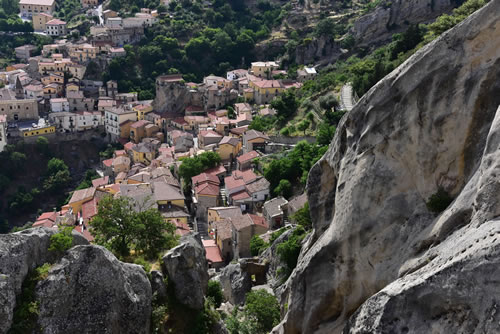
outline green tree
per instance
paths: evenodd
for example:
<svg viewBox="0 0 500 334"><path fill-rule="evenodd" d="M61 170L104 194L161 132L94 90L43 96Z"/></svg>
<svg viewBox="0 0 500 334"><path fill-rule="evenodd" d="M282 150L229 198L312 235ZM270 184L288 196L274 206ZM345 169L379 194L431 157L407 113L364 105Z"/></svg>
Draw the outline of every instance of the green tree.
<svg viewBox="0 0 500 334"><path fill-rule="evenodd" d="M277 246L277 253L281 261L285 264L284 273L285 280L290 275L297 264L298 259L302 245L302 242L306 234L305 229L300 225L295 228L288 240L281 243Z"/></svg>
<svg viewBox="0 0 500 334"><path fill-rule="evenodd" d="M186 158L182 160L182 163L179 168L179 176L182 177L186 185L191 185L191 178L203 172L204 170L215 167L220 164L221 160L220 156L215 152L209 152L205 152L201 154L191 158Z"/></svg>
<svg viewBox="0 0 500 334"><path fill-rule="evenodd" d="M60 191L66 187L70 183L71 179L68 167L62 159L53 158L48 161L46 176L43 185L44 190L51 193L55 193Z"/></svg>
<svg viewBox="0 0 500 334"><path fill-rule="evenodd" d="M296 96L296 92L295 89L288 89L280 96L274 99L271 103L272 108L276 110L278 117L285 119L295 114L298 108L299 104L298 100Z"/></svg>
<svg viewBox="0 0 500 334"><path fill-rule="evenodd" d="M297 129L300 131L303 131L304 135L306 134L305 132L309 127L311 123L308 119L304 119L297 125Z"/></svg>
<svg viewBox="0 0 500 334"><path fill-rule="evenodd" d="M318 145L323 146L328 146L333 138L336 129L334 125L330 125L324 122L319 127L318 132L316 136L316 141Z"/></svg>
<svg viewBox="0 0 500 334"><path fill-rule="evenodd" d="M292 186L290 181L285 179L281 179L283 180L280 180L279 184L274 190L274 194L277 195L287 198L291 197L292 193Z"/></svg>
<svg viewBox="0 0 500 334"><path fill-rule="evenodd" d="M312 221L310 215L309 207L309 203L307 201L302 209L297 210L294 214L290 216L291 219L301 226L306 230L310 230L312 227Z"/></svg>
<svg viewBox="0 0 500 334"><path fill-rule="evenodd" d="M37 150L45 155L49 155L50 151L49 150L49 142L47 138L42 136L41 136L37 138L36 144Z"/></svg>
<svg viewBox="0 0 500 334"><path fill-rule="evenodd" d="M267 333L271 331L273 327L279 323L280 319L280 311L278 302L276 297L264 290L260 289L260 290L248 292L246 296L245 312L248 316L255 319L257 324L257 333Z"/></svg>
<svg viewBox="0 0 500 334"><path fill-rule="evenodd" d="M145 254L149 259L154 259L160 251L174 247L177 243L174 237L176 227L171 223L165 221L160 212L156 209L149 209L133 214L134 218L133 224L135 230L135 249Z"/></svg>
<svg viewBox="0 0 500 334"><path fill-rule="evenodd" d="M55 252L62 253L71 248L73 240L72 235L73 226L68 226L63 228L62 229L59 233L53 234L50 238L50 242L49 251L53 251Z"/></svg>
<svg viewBox="0 0 500 334"><path fill-rule="evenodd" d="M250 243L250 247L251 255L253 256L257 256L269 246L264 240L257 235L254 235L251 239Z"/></svg>
<svg viewBox="0 0 500 334"><path fill-rule="evenodd" d="M122 197L115 199L110 196L102 198L98 205L98 214L91 220L91 224L96 243L104 246L116 254L123 257L129 255L131 247L135 238L136 227L135 226L134 213L131 202L128 198Z"/></svg>
<svg viewBox="0 0 500 334"><path fill-rule="evenodd" d="M208 282L207 295L206 293L207 297L208 298L212 301L213 305L217 308L221 305L224 300L221 285L218 281L211 280Z"/></svg>

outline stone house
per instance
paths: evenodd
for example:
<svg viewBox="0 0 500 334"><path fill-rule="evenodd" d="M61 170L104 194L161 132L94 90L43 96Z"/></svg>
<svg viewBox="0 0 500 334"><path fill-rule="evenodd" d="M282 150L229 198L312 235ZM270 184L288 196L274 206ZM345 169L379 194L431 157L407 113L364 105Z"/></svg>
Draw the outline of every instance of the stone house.
<svg viewBox="0 0 500 334"><path fill-rule="evenodd" d="M33 14L38 13L46 13L52 15L56 8L56 0L19 0L19 8L21 17L32 17Z"/></svg>
<svg viewBox="0 0 500 334"><path fill-rule="evenodd" d="M219 143L218 149L218 153L223 161L228 161L228 160L232 161L238 154L241 149L242 146L241 141L237 138L228 136L224 136L220 142Z"/></svg>
<svg viewBox="0 0 500 334"><path fill-rule="evenodd" d="M247 130L243 136L243 145L244 151L245 153L249 152L253 150L257 150L264 151L265 149L266 144L270 141L270 138L266 135L261 132L254 130Z"/></svg>
<svg viewBox="0 0 500 334"><path fill-rule="evenodd" d="M255 151L251 151L237 157L237 169L241 171L245 170L250 169L252 168L252 164L254 159L259 157L261 155L257 152Z"/></svg>
<svg viewBox="0 0 500 334"><path fill-rule="evenodd" d="M284 222L286 218L286 216L288 201L282 197L276 197L264 203L263 210L263 214L268 224L269 228L274 229L280 228L284 226Z"/></svg>
<svg viewBox="0 0 500 334"><path fill-rule="evenodd" d="M213 223L214 230L212 234L214 237L217 245L221 252L222 256L226 263L229 263L233 257L232 236L232 224L230 219L223 219Z"/></svg>
<svg viewBox="0 0 500 334"><path fill-rule="evenodd" d="M317 74L316 69L313 67L305 67L302 69L297 70L297 81L302 83L308 80L312 80Z"/></svg>
<svg viewBox="0 0 500 334"><path fill-rule="evenodd" d="M207 219L207 212L208 208L213 207L217 207L219 204L220 180L215 175L204 173L192 177L192 181L193 203L194 209L198 218L205 220Z"/></svg>
<svg viewBox="0 0 500 334"><path fill-rule="evenodd" d="M267 225L262 217L255 215L246 214L240 217L231 218L232 226L232 241L234 258L251 257L250 247L250 243L251 239L254 235L260 235L266 233L268 229Z"/></svg>
<svg viewBox="0 0 500 334"><path fill-rule="evenodd" d="M72 209L74 214L76 215L77 213L81 211L82 207L83 204L93 199L97 188L91 187L88 188L75 191L72 196L68 204Z"/></svg>
<svg viewBox="0 0 500 334"><path fill-rule="evenodd" d="M212 130L200 130L198 134L198 145L200 148L204 148L206 146L214 144L218 144L221 140L222 136L216 132Z"/></svg>
<svg viewBox="0 0 500 334"><path fill-rule="evenodd" d="M120 173L121 172L128 172L130 169L130 165L131 161L129 157L125 156L120 156L113 159L112 165L113 169L113 173L116 175Z"/></svg>
<svg viewBox="0 0 500 334"><path fill-rule="evenodd" d="M65 98L52 98L51 100L50 98L50 103L51 111L54 112L68 112L70 109L68 100Z"/></svg>
<svg viewBox="0 0 500 334"><path fill-rule="evenodd" d="M141 162L139 163L144 163L145 165L149 165L156 155L156 151L152 144L151 145L147 143L141 142L133 147L132 150L132 159L134 163Z"/></svg>
<svg viewBox="0 0 500 334"><path fill-rule="evenodd" d="M46 29L46 23L53 19L53 16L49 14L45 13L37 13L32 16L32 22L34 31L39 32L44 32Z"/></svg>

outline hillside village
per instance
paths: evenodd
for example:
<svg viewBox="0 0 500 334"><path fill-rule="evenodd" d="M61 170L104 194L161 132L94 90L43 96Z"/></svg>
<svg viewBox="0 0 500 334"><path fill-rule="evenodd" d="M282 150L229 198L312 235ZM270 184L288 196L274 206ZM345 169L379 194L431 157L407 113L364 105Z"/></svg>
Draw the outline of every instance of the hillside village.
<svg viewBox="0 0 500 334"><path fill-rule="evenodd" d="M102 82L84 79L89 61L109 62L112 58L125 56L123 44L138 41L145 25L154 24L158 12L144 9L133 17L122 19L109 9L102 13L103 22L91 27L91 36L76 43L64 39L68 32L63 21L53 18L54 0L22 0L19 5L21 16L32 20L34 29L58 37L54 44L44 45L41 56L31 56L34 46L25 45L15 49L18 63L9 65L0 74L0 81L4 86L0 91L0 151L8 144L21 140L32 141L41 136L51 139L70 134L82 134L88 131L99 132L105 140L124 147L114 151L112 158L102 160L100 169L101 177L92 181L92 187L74 191L68 203L58 211L41 213L32 226L54 227L72 225L90 241L94 239L90 222L98 212L99 202L104 196L127 197L142 209L157 208L167 222L175 224L177 236L198 232L203 236L208 261L213 268L221 268L232 260L250 256L250 240L255 235L262 235L287 225L288 217L305 205L305 194L288 201L282 197L271 198L270 184L256 167L255 160L270 153L293 147L293 143L276 143L265 133L248 129L253 117L273 118L277 112L270 107L270 102L288 89L297 88L316 74L314 67L301 70L296 81L273 78L285 72L276 61L253 62L250 68L228 71L226 77L206 76L201 83L185 82L181 74L169 74L156 77L156 99L139 101L136 92L118 93L117 81ZM214 152L221 162L186 181L178 175L183 159L202 155L207 152ZM83 6L97 5L84 0Z"/></svg>

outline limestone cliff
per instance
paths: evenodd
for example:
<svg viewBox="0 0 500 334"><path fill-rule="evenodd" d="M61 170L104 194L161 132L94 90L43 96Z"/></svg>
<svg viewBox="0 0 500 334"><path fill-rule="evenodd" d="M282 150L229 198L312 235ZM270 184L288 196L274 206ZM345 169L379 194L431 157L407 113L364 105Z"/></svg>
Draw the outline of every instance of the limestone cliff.
<svg viewBox="0 0 500 334"><path fill-rule="evenodd" d="M500 212L500 136L500 0L492 0L487 6L421 50L371 89L342 120L327 153L312 169L308 181L308 197L314 225L314 233L303 248L297 268L286 283L281 302L287 314L274 333L373 333L392 332L411 333L436 332L445 333L500 332L500 315L496 310L500 297L500 287L497 282L500 241L498 223ZM438 215L429 211L425 202L442 187L456 199L446 210Z"/></svg>
<svg viewBox="0 0 500 334"><path fill-rule="evenodd" d="M393 0L395 1L382 2L374 11L362 16L356 20L350 32L356 40L358 46L367 46L378 42L382 42L391 38L392 34L406 30L410 24L425 23L434 19L444 13L449 12L464 1L456 0Z"/></svg>

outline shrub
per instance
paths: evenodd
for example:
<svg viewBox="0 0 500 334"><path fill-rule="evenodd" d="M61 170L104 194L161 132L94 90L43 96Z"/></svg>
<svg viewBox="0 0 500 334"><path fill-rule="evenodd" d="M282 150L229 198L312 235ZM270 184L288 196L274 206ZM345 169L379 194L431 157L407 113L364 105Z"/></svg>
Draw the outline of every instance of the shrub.
<svg viewBox="0 0 500 334"><path fill-rule="evenodd" d="M306 234L305 229L301 226L297 226L295 230L292 233L288 240L281 243L277 246L277 253L281 260L285 265L283 273L286 280L296 266L302 245L302 241Z"/></svg>
<svg viewBox="0 0 500 334"><path fill-rule="evenodd" d="M443 211L452 203L453 199L443 188L439 188L437 192L429 197L429 198L426 204L428 209L433 212L435 213L439 213Z"/></svg>
<svg viewBox="0 0 500 334"><path fill-rule="evenodd" d="M62 253L71 248L73 240L72 237L71 233L73 229L71 226L67 226L69 227L64 227L61 231L55 234L50 237L50 242L49 251L53 251L57 252Z"/></svg>
<svg viewBox="0 0 500 334"><path fill-rule="evenodd" d="M287 231L287 228L285 227L282 228L272 233L270 239L270 244L273 244L275 240L277 240L283 233Z"/></svg>
<svg viewBox="0 0 500 334"><path fill-rule="evenodd" d="M251 239L250 243L250 247L251 255L253 256L257 256L269 246L264 240L257 235L254 235Z"/></svg>
<svg viewBox="0 0 500 334"><path fill-rule="evenodd" d="M39 303L36 299L35 294L35 288L37 283L42 280L47 278L51 265L47 263L43 265L28 273L28 274L22 284L21 294L16 298L16 306L14 310L13 322L9 332L11 334L20 334L35 332L35 327L39 312Z"/></svg>
<svg viewBox="0 0 500 334"><path fill-rule="evenodd" d="M278 302L276 297L264 290L258 290L247 293L246 297L245 312L249 317L253 317L256 321L258 333L266 333L271 332L272 328L278 324L280 319L280 311Z"/></svg>
<svg viewBox="0 0 500 334"><path fill-rule="evenodd" d="M220 307L224 299L222 291L221 284L217 281L211 280L208 282L207 295L207 299L208 297L216 308Z"/></svg>
<svg viewBox="0 0 500 334"><path fill-rule="evenodd" d="M310 230L312 227L312 223L310 215L309 207L309 203L307 202L306 202L303 208L300 209L292 215L289 217L306 230Z"/></svg>

